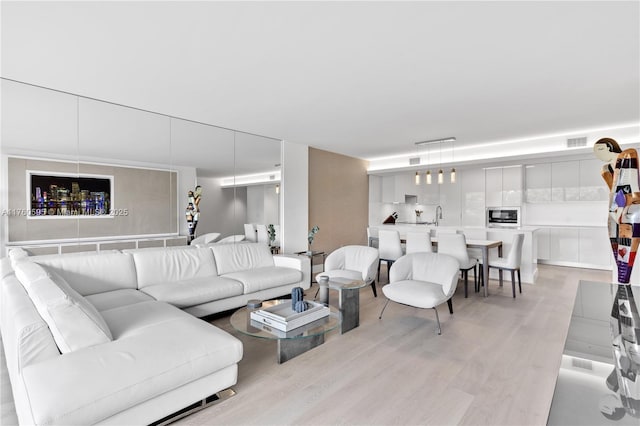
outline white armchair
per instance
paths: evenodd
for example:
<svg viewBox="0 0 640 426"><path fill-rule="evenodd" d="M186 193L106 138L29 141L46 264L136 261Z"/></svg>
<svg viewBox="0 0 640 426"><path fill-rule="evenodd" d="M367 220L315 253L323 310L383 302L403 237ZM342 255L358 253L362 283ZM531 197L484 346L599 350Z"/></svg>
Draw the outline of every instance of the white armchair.
<svg viewBox="0 0 640 426"><path fill-rule="evenodd" d="M357 280L363 280L365 283L370 284L375 298L377 294L375 285L376 269L378 262L378 250L372 247L353 245L339 248L328 255L325 261L325 271L317 275L316 280L324 276L330 278L345 278Z"/></svg>
<svg viewBox="0 0 640 426"><path fill-rule="evenodd" d="M208 244L214 242L219 238L221 234L219 233L206 233L192 240L190 244L194 246L199 244L201 245Z"/></svg>
<svg viewBox="0 0 640 426"><path fill-rule="evenodd" d="M444 254L420 252L406 255L396 260L390 271L390 283L381 288L388 299L381 312L379 318L381 318L390 300L405 305L427 309L431 308L435 310L438 329L438 334L441 334L441 327L436 306L446 301L448 304L450 313L453 314L453 309L451 299L456 289L459 264L454 257Z"/></svg>

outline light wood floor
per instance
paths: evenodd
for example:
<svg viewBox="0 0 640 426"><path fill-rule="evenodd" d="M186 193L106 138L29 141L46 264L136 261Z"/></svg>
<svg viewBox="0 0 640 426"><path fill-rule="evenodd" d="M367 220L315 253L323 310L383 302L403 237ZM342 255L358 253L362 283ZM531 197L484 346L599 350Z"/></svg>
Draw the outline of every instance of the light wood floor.
<svg viewBox="0 0 640 426"><path fill-rule="evenodd" d="M539 276L535 285L523 285L523 293L513 300L509 281L501 289L494 280L490 282L490 295L487 299L472 291L468 299L464 299L461 284L453 300L454 315L449 315L446 304L439 307L443 334L437 336L433 310L421 310L390 303L381 321L378 317L385 300L378 285L378 298L374 298L370 288L361 289L361 326L341 336L337 330L329 333L324 344L281 365L275 361L276 343L239 334L230 326L228 315L214 320L213 324L237 336L244 344L244 357L240 364L236 396L179 421L179 425L339 425L343 424L412 425L545 425L547 418L578 280L610 281L610 272L539 265ZM7 395L7 375L2 373L2 425L16 424L11 402ZM331 292L331 303L335 304L336 293ZM313 297L315 290L313 286L306 297Z"/></svg>
<svg viewBox="0 0 640 426"><path fill-rule="evenodd" d="M381 321L377 318L386 299L378 288L379 297L374 299L370 288L361 289L361 326L343 335L336 331L329 333L324 344L281 365L275 359L275 342L243 336L231 329L228 316L212 322L240 338L244 344L244 357L240 364L235 397L177 422L182 425L240 424L273 425L338 425L342 424L415 425L545 425L547 417L579 279L610 281L610 272L540 265L536 285L523 285L523 293L513 300L509 281L501 288L491 280L489 298L473 293L464 300L461 284L454 298L454 315L449 315L446 304L439 307L443 333L437 336L433 310L421 310L390 303ZM315 286L307 294L315 295Z"/></svg>

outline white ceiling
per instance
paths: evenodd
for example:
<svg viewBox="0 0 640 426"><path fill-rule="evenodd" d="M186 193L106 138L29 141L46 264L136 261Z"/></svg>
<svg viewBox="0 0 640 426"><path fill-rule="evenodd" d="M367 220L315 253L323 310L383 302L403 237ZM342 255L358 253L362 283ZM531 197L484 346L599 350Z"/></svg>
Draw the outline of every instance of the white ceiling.
<svg viewBox="0 0 640 426"><path fill-rule="evenodd" d="M369 158L413 150L415 141L454 136L460 145L477 144L640 122L640 9L638 1L534 2L193 2L2 2L2 77L226 127L261 134L361 158Z"/></svg>

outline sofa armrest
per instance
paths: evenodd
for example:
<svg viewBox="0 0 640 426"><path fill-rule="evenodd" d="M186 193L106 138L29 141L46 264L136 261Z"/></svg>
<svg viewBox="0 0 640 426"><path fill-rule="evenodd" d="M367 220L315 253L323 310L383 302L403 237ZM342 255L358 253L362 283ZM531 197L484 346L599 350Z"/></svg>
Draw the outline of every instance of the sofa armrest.
<svg viewBox="0 0 640 426"><path fill-rule="evenodd" d="M311 266L310 257L303 255L294 255L280 254L273 256L275 266L283 267L287 267L291 268L296 269L302 272L303 276L302 282L308 284L303 288L309 288L311 281Z"/></svg>

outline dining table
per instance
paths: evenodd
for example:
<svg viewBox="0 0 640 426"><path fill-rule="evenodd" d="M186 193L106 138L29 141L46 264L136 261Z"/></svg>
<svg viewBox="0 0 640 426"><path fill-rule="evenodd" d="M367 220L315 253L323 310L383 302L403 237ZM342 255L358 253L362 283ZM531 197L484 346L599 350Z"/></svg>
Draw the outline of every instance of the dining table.
<svg viewBox="0 0 640 426"><path fill-rule="evenodd" d="M466 243L467 248L480 249L482 253L482 275L484 279L484 297L488 296L489 270L489 249L497 248L499 257L502 257L502 241L498 240L469 239L468 239L467 238ZM431 237L432 246L437 247L438 237Z"/></svg>
<svg viewBox="0 0 640 426"><path fill-rule="evenodd" d="M484 280L484 297L488 296L489 270L489 249L497 249L499 257L502 257L502 248L503 242L500 240L469 239L467 238L466 243L467 248L480 249L482 253L482 276ZM431 237L431 244L437 249L438 237ZM370 237L369 242L371 247L377 239L377 237ZM401 237L401 243L406 243L405 239Z"/></svg>

